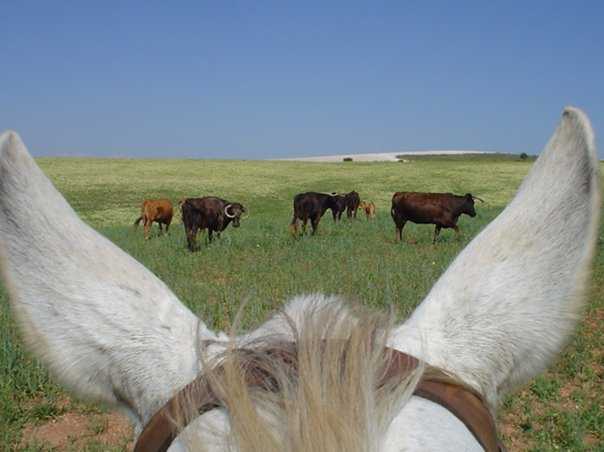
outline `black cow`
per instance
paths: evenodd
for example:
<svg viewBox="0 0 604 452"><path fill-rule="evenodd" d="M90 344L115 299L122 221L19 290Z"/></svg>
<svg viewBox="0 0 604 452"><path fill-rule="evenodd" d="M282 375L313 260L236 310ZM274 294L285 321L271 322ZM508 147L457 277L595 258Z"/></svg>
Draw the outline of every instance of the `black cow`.
<svg viewBox="0 0 604 452"><path fill-rule="evenodd" d="M346 199L345 195L334 195L335 201L334 206L335 207L331 208L334 222L340 221L343 213L346 209L347 205L346 204Z"/></svg>
<svg viewBox="0 0 604 452"><path fill-rule="evenodd" d="M196 243L196 237L199 230L208 229L208 238L211 243L214 231L216 231L219 237L221 232L232 222L234 227L239 227L242 214L247 211L241 203L232 203L220 198L208 196L200 198L188 198L181 202L182 219L187 239L189 251L195 251L199 249Z"/></svg>
<svg viewBox="0 0 604 452"><path fill-rule="evenodd" d="M303 234L306 230L306 224L310 218L312 229L312 234L315 234L320 220L327 209L331 209L335 219L335 213L338 209L336 200L337 194L332 194L312 192L307 192L298 194L294 197L293 206L294 211L292 220L290 226L290 230L294 236L298 234L298 220L302 221L303 225Z"/></svg>
<svg viewBox="0 0 604 452"><path fill-rule="evenodd" d="M398 240L402 240L402 231L406 222L410 221L419 224L435 224L433 243L435 243L441 228L453 228L459 235L459 229L457 225L458 217L462 214L466 214L472 217L476 216L474 205L474 199L482 200L469 193L462 196L448 193L396 192L393 196L392 201L391 214L396 227L396 236Z"/></svg>
<svg viewBox="0 0 604 452"><path fill-rule="evenodd" d="M356 218L357 214L357 210L360 204L360 198L359 194L355 191L351 191L351 192L345 195L346 210L348 219L353 217Z"/></svg>

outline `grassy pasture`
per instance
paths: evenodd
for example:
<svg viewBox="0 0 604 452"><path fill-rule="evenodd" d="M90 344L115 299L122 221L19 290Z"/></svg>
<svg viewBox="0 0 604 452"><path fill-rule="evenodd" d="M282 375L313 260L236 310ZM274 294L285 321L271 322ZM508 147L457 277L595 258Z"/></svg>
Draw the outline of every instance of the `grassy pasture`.
<svg viewBox="0 0 604 452"><path fill-rule="evenodd" d="M500 155L408 158L409 163L305 163L295 162L42 158L37 161L82 218L144 264L168 284L180 299L214 328L229 328L242 299L248 301L244 316L244 327L254 327L291 295L317 291L339 294L375 307L394 305L401 317L409 314L463 246L500 212L513 195L532 163ZM586 321L555 367L506 401L499 417L509 450L604 450L604 356L602 352L604 317L604 255L600 239ZM23 350L4 294L0 306L0 448L19 449L24 425L44 423L69 410L93 416L99 408L76 402L65 405L66 396L38 363ZM212 194L243 203L251 213L238 230L230 228L208 247L201 237L202 251L192 254L186 250L184 233L178 214L169 235L144 242L141 228L136 232L132 226L143 198L168 197L174 202L183 197ZM486 200L485 204L477 203L477 218L460 217L461 241L449 230L443 230L438 245L431 246L433 227L407 224L403 235L415 244L396 244L389 209L392 192L401 190L470 192ZM374 200L378 210L377 220L368 223L361 215L357 221L333 224L329 211L320 223L318 236L293 240L286 230L292 214L291 199L300 191L348 191L356 189L363 199ZM105 449L91 440L88 450ZM28 446L37 451L43 446Z"/></svg>

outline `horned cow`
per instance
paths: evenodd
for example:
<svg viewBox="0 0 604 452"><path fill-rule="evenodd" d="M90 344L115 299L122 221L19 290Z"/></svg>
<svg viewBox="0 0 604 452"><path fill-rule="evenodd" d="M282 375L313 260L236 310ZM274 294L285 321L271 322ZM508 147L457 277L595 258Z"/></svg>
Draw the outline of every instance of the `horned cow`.
<svg viewBox="0 0 604 452"><path fill-rule="evenodd" d="M187 239L187 244L190 251L195 251L199 249L196 242L196 237L199 230L208 229L208 236L210 243L213 238L213 232L216 232L220 238L220 233L232 222L235 228L240 227L240 220L242 216L246 211L245 207L239 203L227 201L217 197L209 196L200 198L188 198L182 201L181 206L183 223Z"/></svg>

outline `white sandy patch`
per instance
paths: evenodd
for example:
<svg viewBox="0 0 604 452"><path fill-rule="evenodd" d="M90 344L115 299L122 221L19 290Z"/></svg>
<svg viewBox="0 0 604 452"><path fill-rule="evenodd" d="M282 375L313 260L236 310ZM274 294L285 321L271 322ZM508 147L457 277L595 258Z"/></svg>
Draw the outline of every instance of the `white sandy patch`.
<svg viewBox="0 0 604 452"><path fill-rule="evenodd" d="M349 157L353 159L353 161L363 161L367 162L374 161L398 161L397 156L404 155L414 156L429 155L448 155L471 154L479 154L492 153L492 151L468 150L432 150L428 151L405 151L382 153L350 154L345 154L321 156L301 157L278 159L274 160L300 161L313 162L342 162L344 158Z"/></svg>

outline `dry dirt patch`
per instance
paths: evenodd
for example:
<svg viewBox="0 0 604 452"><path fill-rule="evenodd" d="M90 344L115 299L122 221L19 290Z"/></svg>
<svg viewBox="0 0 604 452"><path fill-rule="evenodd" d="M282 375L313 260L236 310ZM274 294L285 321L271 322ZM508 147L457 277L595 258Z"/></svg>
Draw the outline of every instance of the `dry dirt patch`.
<svg viewBox="0 0 604 452"><path fill-rule="evenodd" d="M58 417L38 425L26 425L22 432L21 448L36 445L48 449L62 451L82 449L87 445L92 443L123 450L131 450L132 429L128 420L125 416L118 413L96 414L83 414L75 412L68 412Z"/></svg>

